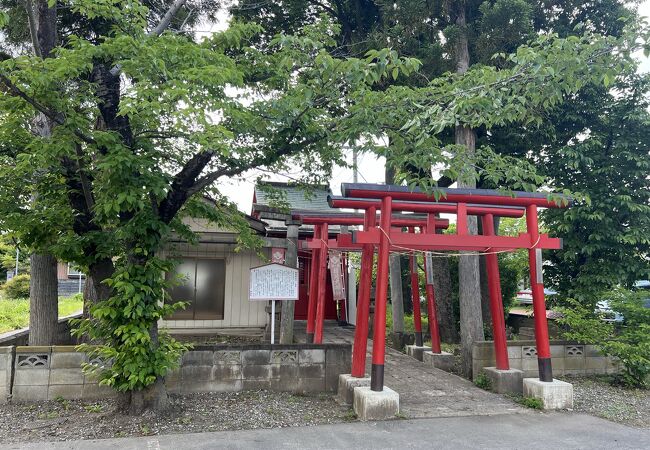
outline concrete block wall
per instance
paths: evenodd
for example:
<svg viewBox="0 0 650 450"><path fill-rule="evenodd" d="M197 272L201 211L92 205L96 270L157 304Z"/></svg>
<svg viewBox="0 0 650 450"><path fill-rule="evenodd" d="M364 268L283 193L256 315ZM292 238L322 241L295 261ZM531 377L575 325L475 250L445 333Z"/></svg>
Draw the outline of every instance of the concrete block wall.
<svg viewBox="0 0 650 450"><path fill-rule="evenodd" d="M0 404L7 403L11 390L11 382L13 363L13 355L14 349L13 345L8 347L0 347Z"/></svg>
<svg viewBox="0 0 650 450"><path fill-rule="evenodd" d="M569 375L612 374L619 372L619 363L613 358L602 354L597 346L567 341L550 341L552 371L556 376ZM510 368L522 370L525 377L538 377L537 354L535 341L508 341L508 352ZM482 371L483 367L495 366L494 346L492 341L482 341L474 344L472 349L473 373L474 378Z"/></svg>
<svg viewBox="0 0 650 450"><path fill-rule="evenodd" d="M108 387L99 385L97 380L92 376L84 374L81 368L82 364L88 361L88 357L83 353L76 352L74 346L30 347L24 346L16 348L14 364L14 378L12 390L12 401L28 401L51 400L61 397L68 399L95 399L116 396L115 391ZM95 357L93 362L102 364L106 363Z"/></svg>
<svg viewBox="0 0 650 450"><path fill-rule="evenodd" d="M346 344L325 344L321 345L305 344L275 345L260 344L258 345L232 345L198 346L184 355L181 367L168 375L166 383L171 392L181 393L200 392L219 392L263 389L277 391L300 393L321 392L335 392L338 386L338 375L351 371L351 347Z"/></svg>
<svg viewBox="0 0 650 450"><path fill-rule="evenodd" d="M199 346L183 355L180 368L170 373L165 380L171 393L222 392L261 389L299 393L332 392L337 391L339 375L351 371L351 346L347 344L304 344L278 345L261 344L257 345L221 345ZM111 397L117 395L112 389L98 384L96 378L83 374L82 363L89 362L87 354L76 352L74 346L30 347L0 347L0 403L10 398L16 402L51 400L58 398L75 399L94 399ZM96 358L91 363L106 364L110 363Z"/></svg>

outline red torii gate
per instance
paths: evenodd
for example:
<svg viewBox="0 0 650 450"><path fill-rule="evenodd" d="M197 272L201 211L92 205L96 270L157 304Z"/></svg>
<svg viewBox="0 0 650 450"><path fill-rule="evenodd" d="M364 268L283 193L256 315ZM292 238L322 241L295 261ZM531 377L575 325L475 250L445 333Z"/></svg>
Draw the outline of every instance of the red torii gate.
<svg viewBox="0 0 650 450"><path fill-rule="evenodd" d="M316 333L315 342L322 342L322 323L316 311L320 306L321 295L315 296L314 288L324 291L324 283L317 283L317 279L324 280L328 248L362 249L362 263L353 358L352 377L365 376L365 361L373 254L375 246L379 247L374 325L371 385L372 391L382 391L384 374L386 304L388 277L388 258L390 250L453 250L478 251L487 253L488 278L497 369L505 370L509 368L498 267L496 253L521 248L528 248L540 381L553 381L543 288L541 249L561 249L561 240L539 233L537 219L537 207L562 207L569 203L566 198L560 197L563 204L556 203L546 194L539 193L517 192L507 195L494 190L472 189L439 189L445 202L439 202L432 194L402 186L343 183L342 188L343 197L332 197L329 202L332 207L365 209L364 230L354 232L350 239L342 235L336 240L327 240L327 222L317 227L314 238L307 246L318 253L319 264L318 273L312 270L311 277L308 330ZM515 237L494 235L493 217L521 217L526 215L527 232ZM437 225L435 215L442 212L455 214L457 218L457 234L435 234ZM408 223L393 221L393 210L428 213L426 223ZM434 301L427 301L432 339L432 351L440 352ZM469 235L467 225L467 215L480 215L483 226L483 235ZM392 226L420 228L421 234L407 233ZM433 286L427 283L427 300L433 300ZM381 212L379 226L375 223L377 208Z"/></svg>
<svg viewBox="0 0 650 450"><path fill-rule="evenodd" d="M306 248L312 249L312 262L310 272L310 289L308 299L307 342L322 343L323 324L324 320L327 259L329 249L335 249L345 251L359 251L363 249L363 245L353 243L350 234L341 234L335 239L329 239L329 225L361 225L377 219L370 215L376 215L375 208L367 210L365 214L338 212L323 212L303 211L295 210L291 212L293 218L301 220L304 225L314 225L314 238L307 242ZM393 215L391 222L394 226L405 227L423 227L430 220L427 216L403 215ZM433 226L443 230L448 227L448 220L440 219L434 219ZM365 320L367 337L367 312ZM370 251L371 262L374 250ZM362 352L365 356L365 344ZM359 330L358 321L356 330ZM367 295L371 293L368 288Z"/></svg>

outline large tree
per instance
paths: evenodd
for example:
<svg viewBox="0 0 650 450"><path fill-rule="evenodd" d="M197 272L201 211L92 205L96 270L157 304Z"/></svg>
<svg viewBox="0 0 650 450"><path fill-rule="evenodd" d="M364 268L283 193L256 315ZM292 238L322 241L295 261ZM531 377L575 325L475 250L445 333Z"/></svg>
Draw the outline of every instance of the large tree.
<svg viewBox="0 0 650 450"><path fill-rule="evenodd" d="M182 346L158 330L158 321L174 309L161 303L165 283L159 275L172 264L157 257L172 232L192 238L180 219L188 213L238 228L243 245L255 244L246 224L233 205L214 190L215 183L257 167L281 171L290 165L302 167L310 182L326 175L340 154L333 143L355 139L355 131L340 126L343 108L394 68L409 73L416 63L385 51L365 60L338 60L326 52L332 32L329 21L320 21L299 36L281 36L273 43L274 51L264 54L247 44L261 29L255 25L237 25L200 41L181 33L157 33L149 30L149 9L135 1L126 9L113 2L72 1L67 5L72 13L88 19L89 27L69 36L64 45L54 49L52 59L27 54L0 62L1 109L0 135L8 138L7 151L2 153L1 202L3 227L15 232L26 246L43 247L60 258L78 264L90 275L98 302L79 330L102 345L87 349L113 362L111 367L99 371L103 382L127 394L131 411L166 406L163 375L177 363ZM31 133L34 117L44 117L53 125L49 135ZM217 200L218 208L207 208L200 198L209 193ZM347 92L346 102L341 102L341 92Z"/></svg>

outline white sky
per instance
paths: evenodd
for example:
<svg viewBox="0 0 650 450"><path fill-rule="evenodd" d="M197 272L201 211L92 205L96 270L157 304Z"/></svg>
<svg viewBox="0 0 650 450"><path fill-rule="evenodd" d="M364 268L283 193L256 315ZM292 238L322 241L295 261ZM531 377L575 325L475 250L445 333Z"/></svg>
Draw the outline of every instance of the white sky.
<svg viewBox="0 0 650 450"><path fill-rule="evenodd" d="M250 214L252 205L254 181L258 174L252 172L246 180L221 181L218 185L221 192L237 204L239 209L244 212ZM384 159L376 157L370 154L359 155L358 161L359 175L359 182L380 183L384 182ZM352 182L352 170L340 167L335 167L331 178L330 185L334 194L340 194L340 186L342 182ZM639 7L639 11L642 16L650 17L650 0L646 0L641 3ZM650 71L650 59L639 55L641 62L640 71L645 72ZM266 177L266 179L276 181L289 181L286 177L275 175ZM208 34L211 31L217 31L221 27L217 24L212 24L205 30ZM351 154L347 154L347 162L351 162Z"/></svg>

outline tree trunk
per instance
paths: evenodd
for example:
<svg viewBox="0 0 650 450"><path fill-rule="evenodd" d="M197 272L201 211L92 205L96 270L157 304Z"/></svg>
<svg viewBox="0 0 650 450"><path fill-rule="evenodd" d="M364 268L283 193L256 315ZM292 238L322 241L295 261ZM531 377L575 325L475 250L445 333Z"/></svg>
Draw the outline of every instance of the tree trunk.
<svg viewBox="0 0 650 450"><path fill-rule="evenodd" d="M405 327L404 320L404 309L402 285L401 267L400 254L391 254L389 261L390 286L391 298L393 333L393 340L396 347L401 348L403 343L403 339Z"/></svg>
<svg viewBox="0 0 650 450"><path fill-rule="evenodd" d="M390 293L392 313L392 323L393 327L392 334L393 342L398 349L402 347L405 326L404 321L404 311L402 285L401 265L400 256L397 254L391 254L389 260L389 269ZM385 184L394 184L395 172L392 168L386 167L385 172Z"/></svg>
<svg viewBox="0 0 650 450"><path fill-rule="evenodd" d="M479 258L476 252L460 252L464 254L459 257L459 296L462 373L467 378L472 378L472 346L474 342L484 339L483 323L480 298L481 300ZM458 8L455 20L459 33L456 43L456 65L457 73L465 73L468 69L470 63L466 19L467 2L460 2L455 6ZM457 125L455 132L455 143L466 148L465 160L472 161L475 152L476 134L469 126ZM461 171L458 182L458 188L476 188L475 170L471 164L467 164ZM476 216L468 216L468 234L477 234L478 230Z"/></svg>
<svg viewBox="0 0 650 450"><path fill-rule="evenodd" d="M487 260L485 255L481 255L479 258L480 284L481 298L481 307L484 330L491 330L491 325L492 321L491 316L490 307L489 290L487 272Z"/></svg>
<svg viewBox="0 0 650 450"><path fill-rule="evenodd" d="M294 323L295 301L282 301L280 328L280 344L289 344L293 343L294 333ZM297 250L298 240L299 224L292 221L287 223L287 247L285 257L285 265L292 267L298 268L298 257Z"/></svg>
<svg viewBox="0 0 650 450"><path fill-rule="evenodd" d="M44 254L32 254L30 258L31 271L30 284L30 315L29 319L30 329L28 342L30 346L46 346L56 344L58 316L58 298L57 261L52 255Z"/></svg>
<svg viewBox="0 0 650 450"><path fill-rule="evenodd" d="M459 342L459 338L454 311L454 306L452 301L451 276L450 278L449 260L446 258L432 258L432 271L433 269L435 299L441 342L454 343Z"/></svg>
<svg viewBox="0 0 650 450"><path fill-rule="evenodd" d="M155 382L144 389L124 392L120 396L120 406L122 410L130 415L140 415L147 410L161 412L168 410L171 406L163 377L158 377ZM152 347L159 347L159 342L158 323L154 322L150 328L151 343Z"/></svg>
<svg viewBox="0 0 650 450"><path fill-rule="evenodd" d="M112 294L112 290L104 281L112 276L114 271L114 267L113 262L109 259L101 259L90 265L87 276L83 296L84 301L83 308L83 318L90 318L90 310L97 302L106 300L110 298Z"/></svg>
<svg viewBox="0 0 650 450"><path fill-rule="evenodd" d="M33 253L30 258L31 267L30 286L30 323L29 345L51 345L55 344L58 319L58 296L57 261L51 254ZM45 58L50 57L57 41L56 22L56 4L50 7L48 0L38 0L34 6L34 2L26 2L27 14L34 52L38 56ZM33 134L45 138L51 138L52 123L44 114L39 113L34 120ZM39 196L36 191L33 196Z"/></svg>

